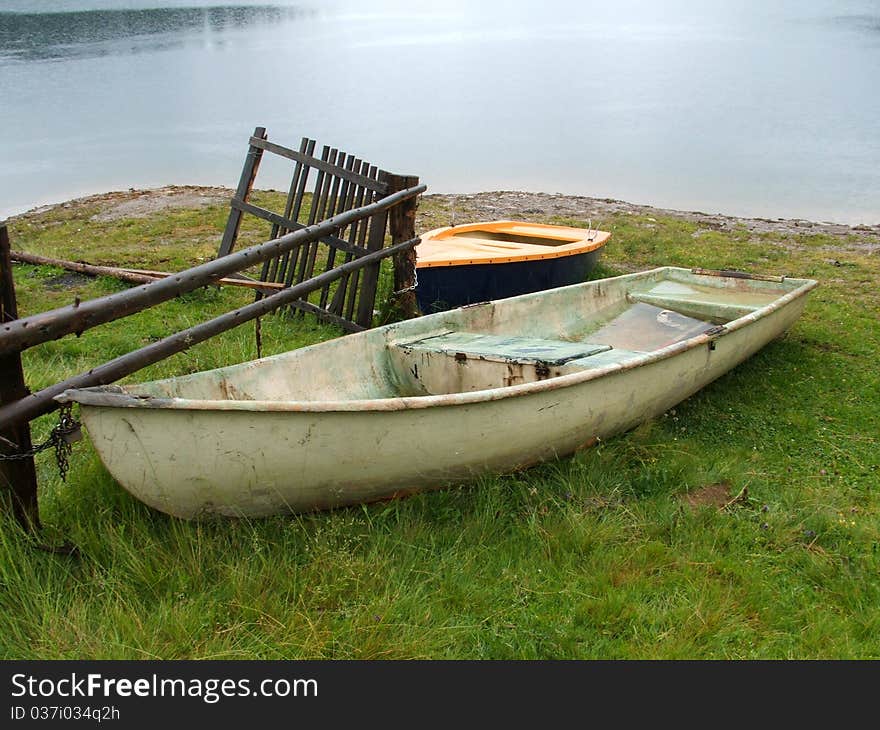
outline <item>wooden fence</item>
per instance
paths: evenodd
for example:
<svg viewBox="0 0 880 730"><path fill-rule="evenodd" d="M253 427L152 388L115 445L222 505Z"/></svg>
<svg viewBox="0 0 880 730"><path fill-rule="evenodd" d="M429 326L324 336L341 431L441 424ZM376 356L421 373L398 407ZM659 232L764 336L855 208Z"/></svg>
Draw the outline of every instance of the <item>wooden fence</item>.
<svg viewBox="0 0 880 730"><path fill-rule="evenodd" d="M418 177L393 174L353 155L325 145L319 158L314 155L316 140L303 138L297 151L268 141L265 128L257 127L250 139L248 152L217 256L225 256L233 251L243 216L247 213L271 224L271 238L301 229L342 211L372 203L394 193L418 186ZM415 206L414 202L392 208L387 215L379 214L348 226L346 235L326 235L308 244L263 262L259 280L290 287L311 279L317 267L326 270L382 248L389 221L393 242L413 237ZM342 277L332 293L329 285L321 287L310 302L306 297L292 302L291 307L302 312L310 312L351 332L368 328L371 324L380 268L372 267ZM268 152L293 162L294 169L283 211L274 212L249 201L263 155ZM412 249L396 254L394 288L398 295L396 304L405 316L414 316L417 311L412 285L415 275L415 256Z"/></svg>
<svg viewBox="0 0 880 730"><path fill-rule="evenodd" d="M292 307L344 325L348 332L365 328L371 324L380 264L386 258L395 257L395 279L406 285L415 253L414 214L417 196L427 189L414 178L379 172L372 165L355 173L357 160L346 154L342 168L330 161L340 159L334 150L327 150L317 162L307 153L314 142L304 140L302 156L298 158L284 217L248 203L261 150L285 150L267 142L262 127L254 135L217 258L184 271L114 294L18 319L8 227L0 221L0 488L12 497L12 509L19 522L28 529L39 528L36 474L30 432L30 421L59 407L54 397L67 389L109 384L206 339L283 307ZM127 316L241 272L261 264L265 281L284 283L263 289L252 303L172 335L34 393L27 390L20 353L29 348ZM233 252L242 214L248 212L272 222L271 240ZM316 168L319 174L306 222L296 221L305 199L306 168ZM330 249L323 271L315 275L315 261L321 243ZM55 441L68 437L63 428L52 432ZM386 229L390 220L391 242L385 246ZM317 304L307 300L315 292ZM333 299L328 294L336 283Z"/></svg>

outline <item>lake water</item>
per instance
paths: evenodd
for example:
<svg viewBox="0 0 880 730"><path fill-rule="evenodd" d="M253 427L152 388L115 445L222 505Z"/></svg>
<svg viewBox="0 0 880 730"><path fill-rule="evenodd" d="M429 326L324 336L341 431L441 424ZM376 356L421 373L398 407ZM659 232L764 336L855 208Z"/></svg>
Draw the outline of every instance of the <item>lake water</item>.
<svg viewBox="0 0 880 730"><path fill-rule="evenodd" d="M378 0L285 4L55 0L7 0L0 5L0 216L86 193L169 184L236 184L252 128L266 125L270 139L294 147L304 134L357 154L395 172L418 174L434 193L506 189L581 194L689 210L873 224L880 221L880 6L875 0L703 1L485 0L481 3ZM264 163L257 186L285 188L289 169Z"/></svg>

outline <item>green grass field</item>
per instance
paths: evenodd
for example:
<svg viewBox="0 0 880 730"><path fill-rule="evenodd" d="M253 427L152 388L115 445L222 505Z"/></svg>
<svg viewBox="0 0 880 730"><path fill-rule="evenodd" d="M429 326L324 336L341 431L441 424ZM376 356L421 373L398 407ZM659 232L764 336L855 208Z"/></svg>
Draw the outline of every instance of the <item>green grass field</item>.
<svg viewBox="0 0 880 730"><path fill-rule="evenodd" d="M400 500L309 515L192 524L149 510L113 482L86 440L76 445L67 482L60 482L50 452L37 457L46 539L69 539L81 549L77 558L36 551L9 517L0 522L0 658L878 658L880 648L880 255L854 236L755 234L745 230L703 230L682 218L620 214L602 222L613 234L596 277L667 264L737 269L818 279L804 315L787 335L664 416L588 451L516 474L494 477ZM146 218L96 222L97 202L18 217L9 223L13 248L46 255L140 268L179 269L214 256L226 215L224 206L160 212ZM252 299L247 290L203 289L132 317L25 352L28 385L35 390ZM21 316L124 288L112 279L87 279L44 267L15 267ZM256 357L253 326L244 326L138 373L130 381L191 372ZM268 317L263 320L263 352L271 354L339 335L339 331L306 319ZM445 223L445 205L429 196L420 205L417 231ZM42 440L58 417L53 414L34 423L34 440ZM242 231L245 243L264 240L266 229L253 225ZM534 220L584 226L588 221L530 216Z"/></svg>

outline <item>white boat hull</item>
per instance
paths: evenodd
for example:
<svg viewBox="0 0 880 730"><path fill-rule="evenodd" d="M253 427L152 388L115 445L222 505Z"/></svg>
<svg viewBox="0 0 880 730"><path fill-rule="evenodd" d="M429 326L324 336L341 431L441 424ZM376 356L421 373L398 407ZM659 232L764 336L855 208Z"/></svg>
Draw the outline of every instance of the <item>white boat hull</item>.
<svg viewBox="0 0 880 730"><path fill-rule="evenodd" d="M94 446L114 478L140 500L161 511L186 519L210 515L261 516L367 502L444 486L487 473L505 472L571 453L663 413L720 376L786 331L802 313L811 281L805 287L747 315L744 322L730 323L720 337L709 332L608 367L570 372L538 381L461 393L400 397L270 401L249 399L223 401L188 398L138 398L101 389L68 392L66 400L81 402L81 416ZM331 344L357 358L377 345L411 338L420 321L435 331L469 318L486 318L486 314L458 310L342 338ZM556 290L555 298L581 301L575 290L592 286L602 297L602 281ZM533 299L541 294L495 302L487 306L500 311L510 302ZM329 369L323 380L345 377L344 366ZM316 393L332 385L323 381L315 384ZM614 280L606 280L605 290L614 290Z"/></svg>

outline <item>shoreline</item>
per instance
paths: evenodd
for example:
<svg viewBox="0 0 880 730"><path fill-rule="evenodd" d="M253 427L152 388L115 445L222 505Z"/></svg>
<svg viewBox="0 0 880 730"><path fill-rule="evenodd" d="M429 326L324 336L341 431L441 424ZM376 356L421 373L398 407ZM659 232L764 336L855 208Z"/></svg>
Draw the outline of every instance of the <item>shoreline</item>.
<svg viewBox="0 0 880 730"><path fill-rule="evenodd" d="M592 221L594 227L601 227L602 219L615 215L628 215L669 217L696 223L705 228L717 230L743 229L753 234L824 235L841 238L873 251L880 249L880 223L872 225L812 221L798 218L778 218L750 217L663 208L613 199L551 193L501 190L472 193L427 193L422 196L426 201L439 203L451 213L449 224L469 222L474 220L509 219L534 219L550 217L569 217ZM37 206L6 218L9 223L61 208L74 208L99 204L105 207L94 216L94 220L111 220L129 217L137 218L172 209L185 209L228 203L234 189L219 186L168 185L160 187L110 191L73 198L65 201Z"/></svg>
<svg viewBox="0 0 880 730"><path fill-rule="evenodd" d="M880 236L880 223L872 225L822 222L796 218L776 218L750 217L663 208L608 198L514 191L492 191L470 194L428 194L423 197L451 203L468 202L472 209L486 214L486 217L501 218L508 214L553 216L592 217L594 224L601 223L602 218L618 214L669 217L694 222L709 228L724 230L744 228L750 233L817 234L866 237Z"/></svg>

